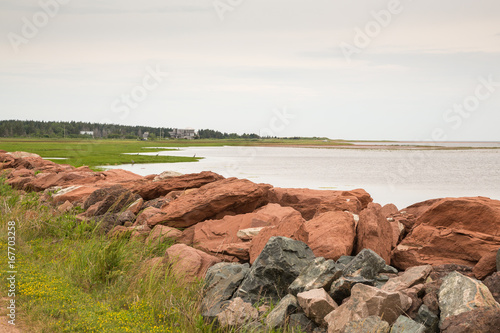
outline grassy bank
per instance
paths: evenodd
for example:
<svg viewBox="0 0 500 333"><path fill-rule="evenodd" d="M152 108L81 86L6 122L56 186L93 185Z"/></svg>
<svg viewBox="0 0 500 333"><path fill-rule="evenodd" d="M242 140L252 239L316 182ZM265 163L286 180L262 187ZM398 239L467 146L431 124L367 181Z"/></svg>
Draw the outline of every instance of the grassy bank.
<svg viewBox="0 0 500 333"><path fill-rule="evenodd" d="M47 204L40 204L38 193L21 194L13 190L0 179L0 225L2 237L0 243L1 253L7 253L7 229L9 221L14 221L16 228L17 315L28 327L27 332L199 332L208 331L196 311L202 290L201 282L188 284L176 278L163 269L146 269L144 262L151 258L163 255L169 243L151 244L147 245L124 238L110 239L98 233L95 223L80 223L74 217L81 209L62 214ZM7 259L1 261L1 281L6 279ZM7 283L3 281L0 287L3 295L7 295Z"/></svg>
<svg viewBox="0 0 500 333"><path fill-rule="evenodd" d="M151 265L150 259L164 256L165 251L173 242L146 244L130 239L126 236L119 238L109 238L99 232L98 224L94 222L80 222L74 217L83 210L78 207L67 213L59 213L48 201L42 202L41 194L19 192L10 188L0 175L0 252L7 254L9 246L7 236L8 228L15 224L15 267L9 267L6 254L0 263L0 294L4 297L8 295L7 271L16 270L16 324L22 323L23 332L45 333L60 332L179 332L187 333L194 332L206 333L219 332L250 332L245 330L229 329L220 330L205 322L198 311L203 293L203 281L189 282L174 275L167 266ZM299 333L298 328L287 331Z"/></svg>

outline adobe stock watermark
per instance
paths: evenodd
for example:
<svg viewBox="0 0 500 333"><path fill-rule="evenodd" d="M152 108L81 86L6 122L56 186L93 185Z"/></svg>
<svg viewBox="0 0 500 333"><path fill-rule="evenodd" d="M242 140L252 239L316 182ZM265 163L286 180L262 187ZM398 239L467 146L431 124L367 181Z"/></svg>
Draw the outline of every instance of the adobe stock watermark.
<svg viewBox="0 0 500 333"><path fill-rule="evenodd" d="M233 12L235 9L243 4L244 0L214 0L213 2L213 6L220 20L223 21L225 20L226 13L231 12Z"/></svg>
<svg viewBox="0 0 500 333"><path fill-rule="evenodd" d="M430 138L423 141L431 142L433 146L437 146L439 142L447 141L450 130L458 130L463 124L465 119L469 119L473 113L480 109L481 103L492 97L494 93L500 90L500 81L495 81L492 74L486 78L479 76L478 81L473 93L467 96L459 103L455 103L452 107L447 109L443 114L443 119L448 127L443 126L434 128L431 133ZM387 184L393 192L397 185L408 182L411 177L415 173L417 169L424 167L432 157L429 150L419 150L411 151L405 158L400 160L397 165L396 172L386 175Z"/></svg>
<svg viewBox="0 0 500 333"><path fill-rule="evenodd" d="M354 36L351 44L343 41L338 45L348 63L351 63L353 55L359 54L369 46L375 38L376 38L380 35L384 28L386 28L393 22L394 18L403 12L404 8L400 0L390 0L387 5L386 9L382 9L378 11L372 10L370 13L372 19L365 24L363 28L356 26L354 29ZM411 1L413 0L406 0Z"/></svg>
<svg viewBox="0 0 500 333"><path fill-rule="evenodd" d="M16 221L10 221L6 224L8 225L7 240L7 256L8 262L7 279L7 294L8 298L7 313L8 323L11 325L15 325L16 317L16 304L17 282L17 267L16 256L17 258L16 249Z"/></svg>
<svg viewBox="0 0 500 333"><path fill-rule="evenodd" d="M492 95L500 86L500 81L494 81L493 75L489 75L487 79L483 77L478 78L479 82L475 88L474 93L464 98L462 102L454 104L453 107L445 111L443 118L446 123L451 124L452 129L456 130L461 127L464 119L468 119L474 111L475 112L479 107L481 102L489 99Z"/></svg>
<svg viewBox="0 0 500 333"><path fill-rule="evenodd" d="M277 109L273 110L273 115L269 120L268 126L264 128L260 129L259 134L260 138L270 138L278 136L281 133L290 125L293 119L295 119L295 115L288 112L286 106L281 109ZM244 157L244 161L234 162L226 165L226 171L230 177L234 177L238 176L241 172L241 167L242 163L249 163L253 161L257 155L257 149L254 147L239 147L238 153L240 157Z"/></svg>
<svg viewBox="0 0 500 333"><path fill-rule="evenodd" d="M148 97L151 92L159 87L164 82L164 78L168 76L168 72L163 72L157 64L155 69L149 66L146 69L146 74L143 78L141 84L137 85L131 89L129 93L122 94L119 98L115 99L111 104L111 109L113 113L118 114L120 119L123 120L129 115L131 109L135 109Z"/></svg>
<svg viewBox="0 0 500 333"><path fill-rule="evenodd" d="M27 44L39 34L40 30L47 26L49 24L50 20L56 17L60 10L61 6L68 4L72 0L40 0L39 2L40 10L36 11L31 18L25 16L21 18L23 24L21 28L20 33L10 32L6 35L15 53L18 53L21 45Z"/></svg>

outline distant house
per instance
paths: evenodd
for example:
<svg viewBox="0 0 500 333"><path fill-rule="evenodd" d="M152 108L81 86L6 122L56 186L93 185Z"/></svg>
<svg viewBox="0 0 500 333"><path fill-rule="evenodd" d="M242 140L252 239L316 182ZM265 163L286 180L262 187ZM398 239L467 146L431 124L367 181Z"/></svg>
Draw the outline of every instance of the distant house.
<svg viewBox="0 0 500 333"><path fill-rule="evenodd" d="M94 136L94 132L92 131L80 131L80 135L89 135L93 137Z"/></svg>
<svg viewBox="0 0 500 333"><path fill-rule="evenodd" d="M143 135L143 140L146 141L147 141L149 136L149 132L145 132Z"/></svg>
<svg viewBox="0 0 500 333"><path fill-rule="evenodd" d="M196 134L194 129L187 128L189 129L173 129L173 131L169 132L171 138L182 139L194 139L194 138Z"/></svg>

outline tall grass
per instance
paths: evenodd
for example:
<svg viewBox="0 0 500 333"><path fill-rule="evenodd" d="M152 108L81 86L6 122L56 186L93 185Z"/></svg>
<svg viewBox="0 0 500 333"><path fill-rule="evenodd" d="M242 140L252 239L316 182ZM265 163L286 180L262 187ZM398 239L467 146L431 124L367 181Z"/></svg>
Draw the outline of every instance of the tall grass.
<svg viewBox="0 0 500 333"><path fill-rule="evenodd" d="M68 213L59 213L48 200L44 202L40 194L19 192L11 189L0 175L0 234L6 236L8 221L16 221L16 248L17 290L16 303L19 307L17 317L32 332L200 332L204 333L223 332L258 332L263 330L254 330L230 328L221 329L204 321L198 310L203 294L203 281L190 282L174 274L162 258L166 250L173 242L155 242L147 244L130 239L130 235L110 238L100 233L99 224L93 221L79 221L75 216L82 211L79 207ZM5 281L7 260L0 261L0 280ZM7 239L3 236L0 240L0 252L7 253ZM6 295L6 283L0 283L0 291ZM297 328L287 332L301 332ZM273 330L269 332L282 332Z"/></svg>
<svg viewBox="0 0 500 333"><path fill-rule="evenodd" d="M98 233L96 222L80 222L74 217L80 210L61 214L48 203L42 203L38 193L22 193L12 190L0 177L0 229L5 236L8 221L16 221L18 285L17 302L20 306L18 317L30 326L31 332L197 332L199 321L197 310L202 291L202 282L190 283L177 279L162 262L154 267L149 264L151 258L163 256L168 243L143 244L126 238L109 238ZM7 239L2 237L0 247L2 251L7 251ZM2 276L7 271L4 260L1 264ZM0 288L5 292L6 284L2 283Z"/></svg>

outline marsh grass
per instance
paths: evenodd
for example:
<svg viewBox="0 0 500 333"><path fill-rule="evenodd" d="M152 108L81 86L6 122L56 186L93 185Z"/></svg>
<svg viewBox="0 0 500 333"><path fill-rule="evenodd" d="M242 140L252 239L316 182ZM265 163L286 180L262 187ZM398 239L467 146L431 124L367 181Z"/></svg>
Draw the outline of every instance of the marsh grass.
<svg viewBox="0 0 500 333"><path fill-rule="evenodd" d="M16 258L18 282L17 304L20 318L31 327L29 332L195 332L198 318L197 308L202 290L201 282L187 283L174 277L165 265L152 269L143 265L149 259L163 255L168 243L143 244L126 238L108 238L98 233L98 225L94 221L80 222L75 217L78 210L63 214L59 213L48 203L42 203L37 193L22 194L13 190L0 177L0 228L5 236L8 221L16 221ZM6 237L2 237L0 245L1 251L7 251ZM1 261L3 276L6 270L6 261ZM1 283L2 294L6 292L6 283Z"/></svg>

